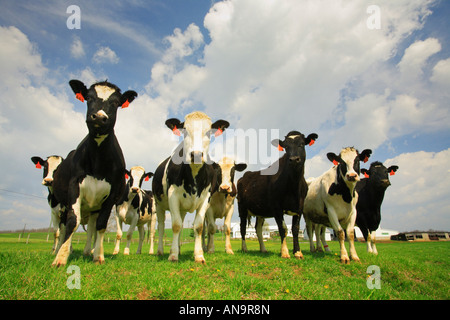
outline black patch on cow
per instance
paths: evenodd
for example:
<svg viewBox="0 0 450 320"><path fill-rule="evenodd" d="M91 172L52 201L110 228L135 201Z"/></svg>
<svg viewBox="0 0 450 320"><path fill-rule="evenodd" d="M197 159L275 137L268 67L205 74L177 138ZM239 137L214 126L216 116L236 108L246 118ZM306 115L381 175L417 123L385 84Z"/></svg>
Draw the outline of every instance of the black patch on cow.
<svg viewBox="0 0 450 320"><path fill-rule="evenodd" d="M327 193L331 196L336 194L337 195L341 195L344 201L350 204L352 200L355 195L355 188L353 191L353 195L351 194L349 189L345 182L340 173L341 168L339 167L344 167L346 172L346 165L340 164L339 164L336 171L337 181L337 182L332 183Z"/></svg>

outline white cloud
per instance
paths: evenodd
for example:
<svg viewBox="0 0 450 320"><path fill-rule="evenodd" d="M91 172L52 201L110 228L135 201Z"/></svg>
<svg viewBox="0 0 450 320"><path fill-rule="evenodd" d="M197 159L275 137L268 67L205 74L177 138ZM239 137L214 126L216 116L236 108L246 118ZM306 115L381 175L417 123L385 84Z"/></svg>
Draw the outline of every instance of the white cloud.
<svg viewBox="0 0 450 320"><path fill-rule="evenodd" d="M73 105L68 102L68 98L65 94L53 93L55 89L60 92L60 87L49 86L50 83L55 83L47 69L43 66L40 55L36 51L34 46L21 31L13 27L8 28L0 27L0 73L5 76L0 77L0 103L2 107L0 111L0 148L4 151L0 153L0 162L8 165L8 173L4 175L0 184L2 189L31 194L41 194L46 189L41 186L42 172L35 169L30 159L33 155L44 157L54 154L66 156L77 144L87 132L83 115L73 111ZM0 209L0 216L12 210L17 213L24 209L16 203L3 200ZM47 213L42 218L46 226L48 222L46 197L33 208ZM20 221L21 214L11 218L7 228L15 222L24 225ZM24 211L31 216L36 212L28 209ZM1 224L0 229L6 228Z"/></svg>
<svg viewBox="0 0 450 320"><path fill-rule="evenodd" d="M423 75L423 68L428 58L441 50L441 45L438 39L433 38L429 38L423 41L417 41L409 46L406 50L401 60L398 64L399 69L402 76L409 81L413 80L419 76Z"/></svg>
<svg viewBox="0 0 450 320"><path fill-rule="evenodd" d="M433 83L439 87L439 89L444 89L446 90L441 90L441 93L445 95L449 95L449 93L447 89L450 87L450 58L444 60L440 60L433 68L432 75L430 79Z"/></svg>
<svg viewBox="0 0 450 320"><path fill-rule="evenodd" d="M75 36L70 48L70 52L72 57L76 59L77 59L81 58L85 56L85 53L83 45L80 38Z"/></svg>
<svg viewBox="0 0 450 320"><path fill-rule="evenodd" d="M436 229L446 230L450 229L450 222L448 198L448 190L450 190L450 172L448 169L448 165L450 158L450 149L439 152L426 152L422 151L413 153L405 153L384 162L385 166L398 165L399 169L394 176L390 177L391 186L387 189L382 209L382 225L391 226L399 230L409 230L414 229L427 230L431 228Z"/></svg>
<svg viewBox="0 0 450 320"><path fill-rule="evenodd" d="M114 51L108 47L100 47L95 53L92 59L93 61L94 62L98 64L103 63L107 63L116 64L120 61L118 57Z"/></svg>

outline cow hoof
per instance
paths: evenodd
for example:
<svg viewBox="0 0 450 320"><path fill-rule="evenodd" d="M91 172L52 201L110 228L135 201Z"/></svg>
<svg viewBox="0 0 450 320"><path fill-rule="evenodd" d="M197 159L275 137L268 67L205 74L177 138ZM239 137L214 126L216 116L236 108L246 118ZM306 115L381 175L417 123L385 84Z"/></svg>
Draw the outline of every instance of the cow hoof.
<svg viewBox="0 0 450 320"><path fill-rule="evenodd" d="M305 259L304 258L302 253L300 252L296 252L294 255L295 258L301 260Z"/></svg>
<svg viewBox="0 0 450 320"><path fill-rule="evenodd" d="M168 260L174 262L178 262L178 256L173 254L170 254Z"/></svg>
<svg viewBox="0 0 450 320"><path fill-rule="evenodd" d="M288 254L282 254L281 257L285 259L290 259L290 255Z"/></svg>
<svg viewBox="0 0 450 320"><path fill-rule="evenodd" d="M361 263L360 259L358 258L360 257L352 257L352 260L356 262Z"/></svg>
<svg viewBox="0 0 450 320"><path fill-rule="evenodd" d="M347 257L341 257L341 263L346 264L350 264L350 259Z"/></svg>
<svg viewBox="0 0 450 320"><path fill-rule="evenodd" d="M94 258L94 263L98 265L101 265L105 263L105 259L103 258L98 258L96 261Z"/></svg>
<svg viewBox="0 0 450 320"><path fill-rule="evenodd" d="M113 255L117 255L119 252L119 250L115 250L113 253Z"/></svg>
<svg viewBox="0 0 450 320"><path fill-rule="evenodd" d="M124 251L124 255L129 255L129 248L125 248Z"/></svg>
<svg viewBox="0 0 450 320"><path fill-rule="evenodd" d="M195 262L197 263L206 264L206 262L203 255L195 257Z"/></svg>
<svg viewBox="0 0 450 320"><path fill-rule="evenodd" d="M234 255L234 254L233 250L226 250L226 253L229 254Z"/></svg>

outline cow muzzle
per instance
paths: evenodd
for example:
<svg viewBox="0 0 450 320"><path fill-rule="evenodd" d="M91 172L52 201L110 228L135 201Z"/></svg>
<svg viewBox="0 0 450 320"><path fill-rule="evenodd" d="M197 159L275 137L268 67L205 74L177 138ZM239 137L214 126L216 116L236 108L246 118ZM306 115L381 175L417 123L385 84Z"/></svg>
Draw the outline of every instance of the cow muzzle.
<svg viewBox="0 0 450 320"><path fill-rule="evenodd" d="M96 113L91 114L89 117L90 122L92 122L96 128L104 125L107 124L108 120L108 117L106 113L102 110L101 110Z"/></svg>
<svg viewBox="0 0 450 320"><path fill-rule="evenodd" d="M192 151L190 155L191 160L191 164L202 164L203 162L203 152L199 151Z"/></svg>
<svg viewBox="0 0 450 320"><path fill-rule="evenodd" d="M347 181L352 182L358 181L358 175L355 173L350 173L346 175L346 177Z"/></svg>
<svg viewBox="0 0 450 320"><path fill-rule="evenodd" d="M42 185L47 186L51 186L53 181L53 179L51 178L44 178L42 182Z"/></svg>
<svg viewBox="0 0 450 320"><path fill-rule="evenodd" d="M231 193L232 189L231 186L227 185L220 185L219 190L219 192L224 193Z"/></svg>
<svg viewBox="0 0 450 320"><path fill-rule="evenodd" d="M131 189L132 193L138 193L140 189L137 187L132 187Z"/></svg>

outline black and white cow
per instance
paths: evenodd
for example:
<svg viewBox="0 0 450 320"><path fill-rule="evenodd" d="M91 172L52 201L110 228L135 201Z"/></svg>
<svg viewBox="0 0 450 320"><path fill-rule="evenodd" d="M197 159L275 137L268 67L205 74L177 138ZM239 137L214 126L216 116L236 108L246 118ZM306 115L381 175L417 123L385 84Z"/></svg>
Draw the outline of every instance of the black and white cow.
<svg viewBox="0 0 450 320"><path fill-rule="evenodd" d="M308 193L305 200L304 214L310 245L311 251L314 251L312 228L312 223L319 224L333 228L338 236L340 245L340 258L342 263L349 263L350 260L344 244L345 236L345 228L349 240L350 250L350 257L352 260L359 261L354 244L354 228L356 217L356 204L358 200L358 195L355 190L356 184L359 180L360 168L360 161L366 162L372 153L371 149L367 149L360 153L352 147L348 147L341 150L340 154L328 153L327 157L335 165L316 179L308 179Z"/></svg>
<svg viewBox="0 0 450 320"><path fill-rule="evenodd" d="M61 163L64 160L61 156L53 155L48 157L44 161L41 157L35 156L30 159L35 165L39 169L43 168L43 176L42 185L47 187L49 193L47 199L49 205L51 209L51 219L53 227L54 241L52 249L52 253L55 254L57 250L60 233L60 225L61 209L60 203L56 199L53 192L53 174L56 169Z"/></svg>
<svg viewBox="0 0 450 320"><path fill-rule="evenodd" d="M124 250L124 255L129 255L129 249L133 233L137 226L139 233L139 241L138 248L136 253L140 255L145 235L144 226L149 223L148 232L154 234L150 237L151 241L149 254L153 253L153 243L156 218L156 207L153 198L152 192L141 189L143 181L147 181L153 176L153 172L145 172L144 168L140 166L136 166L126 171L126 176L130 178L122 196L116 205L116 220L117 232L115 248L113 254L118 254L120 249L120 243L122 236L122 223L130 225L127 234L127 244Z"/></svg>
<svg viewBox="0 0 450 320"><path fill-rule="evenodd" d="M162 162L155 171L152 186L157 208L158 230L159 235L158 254L163 255L163 244L165 211L169 210L171 215L173 235L172 246L168 261L178 261L180 233L186 213L196 211L194 222L194 231L195 241L194 258L196 262L205 263L202 247L201 238L205 214L208 207L213 184L214 170L208 155L211 134L220 135L229 125L228 121L220 120L213 123L206 114L196 111L185 116L184 122L174 118L168 119L164 124L179 136L183 130L184 140L171 156Z"/></svg>
<svg viewBox="0 0 450 320"><path fill-rule="evenodd" d="M233 158L227 157L223 157L219 162L213 164L217 178L216 180L216 184L213 189L208 210L206 211L205 224L207 226L208 238L207 248L205 245L205 228L202 237L203 247L206 248L208 253L214 253L214 235L216 231L216 227L215 220L224 218L225 244L226 253L230 254L234 254L232 249L230 236L231 232L231 220L234 209L234 201L237 194L237 190L234 181L235 170L240 172L246 169L247 165L243 163L236 164Z"/></svg>
<svg viewBox="0 0 450 320"><path fill-rule="evenodd" d="M262 237L262 228L265 218L275 217L281 239L281 258L291 258L286 244L287 228L283 218L285 213L293 216L292 230L294 238L294 248L293 253L296 258L303 258L298 242L299 224L308 187L304 178L304 163L306 158L305 145L312 145L318 137L314 132L306 137L298 131L290 131L283 141L273 139L272 144L280 149L286 149L286 153L270 167L264 171L246 172L243 177L239 179L237 185L238 193L237 197L241 228L242 250L247 253L245 238L248 217L256 216L256 230L261 252L266 252ZM273 171L274 166L279 169Z"/></svg>
<svg viewBox="0 0 450 320"><path fill-rule="evenodd" d="M80 81L72 79L69 83L77 98L82 102L87 101L87 107L86 122L89 133L81 142L73 153L72 151L54 173L54 195L67 209L66 216L62 218L65 228L64 242L53 262L55 266L66 265L69 254L72 236L82 221L88 220L88 239L84 251L85 255L90 253L92 233L96 228L97 234L93 255L94 262L104 263L103 241L108 219L112 208L119 199L125 187L125 161L121 149L114 132L114 127L116 120L118 107L126 107L138 96L135 91L127 91L122 94L118 87L106 81L93 84L89 89Z"/></svg>
<svg viewBox="0 0 450 320"><path fill-rule="evenodd" d="M390 186L389 175L394 175L399 167L394 165L387 168L380 162L376 161L371 164L369 170L365 169L361 169L361 171L365 177L356 184L356 190L359 196L356 207L357 211L356 224L360 229L367 243L367 251L374 254L378 254L375 243L376 239L376 230L378 229L381 219L381 206L386 189Z"/></svg>

